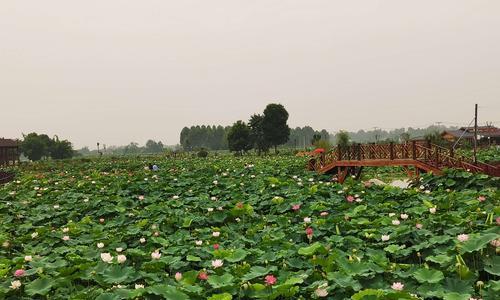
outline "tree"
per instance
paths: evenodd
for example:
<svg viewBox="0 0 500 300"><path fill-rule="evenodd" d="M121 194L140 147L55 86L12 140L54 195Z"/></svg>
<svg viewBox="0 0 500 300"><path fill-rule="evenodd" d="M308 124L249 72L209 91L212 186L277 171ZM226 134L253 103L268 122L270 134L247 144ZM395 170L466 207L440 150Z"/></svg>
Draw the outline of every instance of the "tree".
<svg viewBox="0 0 500 300"><path fill-rule="evenodd" d="M51 158L54 159L65 159L73 157L75 154L71 143L67 140L59 140L58 136L55 136L51 141L49 149Z"/></svg>
<svg viewBox="0 0 500 300"><path fill-rule="evenodd" d="M23 136L23 140L20 145L21 152L29 159L33 161L37 161L41 159L50 155L50 139L47 135L43 134L39 135L33 132Z"/></svg>
<svg viewBox="0 0 500 300"><path fill-rule="evenodd" d="M270 104L266 106L263 115L262 126L265 140L270 146L274 146L276 154L277 152L277 146L285 143L288 141L290 133L290 129L287 122L289 115L283 105L279 104Z"/></svg>
<svg viewBox="0 0 500 300"><path fill-rule="evenodd" d="M254 146L257 149L259 157L261 154L261 152L267 152L269 148L269 145L265 138L263 127L263 121L264 117L262 115L258 114L253 114L255 115L252 115L249 121L249 125L251 132L251 140Z"/></svg>
<svg viewBox="0 0 500 300"><path fill-rule="evenodd" d="M341 148L346 148L349 144L349 135L347 131L341 130L336 135L336 144Z"/></svg>
<svg viewBox="0 0 500 300"><path fill-rule="evenodd" d="M400 141L404 143L408 142L410 139L410 134L407 132L405 132L401 134L400 137Z"/></svg>
<svg viewBox="0 0 500 300"><path fill-rule="evenodd" d="M164 147L161 141L157 142L151 139L146 142L144 150L147 153L159 153L163 152L164 148Z"/></svg>
<svg viewBox="0 0 500 300"><path fill-rule="evenodd" d="M21 152L32 161L37 161L43 158L51 157L53 159L61 159L70 158L76 155L71 143L67 140L59 140L59 138L56 134L52 140L45 134L38 134L33 132L27 135L23 135L23 140L20 145Z"/></svg>
<svg viewBox="0 0 500 300"><path fill-rule="evenodd" d="M235 151L241 154L242 152L250 150L252 148L252 144L250 136L250 129L244 122L240 120L233 124L233 125L229 131L227 138L228 138L229 151Z"/></svg>
<svg viewBox="0 0 500 300"><path fill-rule="evenodd" d="M311 144L314 145L319 141L323 138L322 137L321 134L314 134L311 140Z"/></svg>

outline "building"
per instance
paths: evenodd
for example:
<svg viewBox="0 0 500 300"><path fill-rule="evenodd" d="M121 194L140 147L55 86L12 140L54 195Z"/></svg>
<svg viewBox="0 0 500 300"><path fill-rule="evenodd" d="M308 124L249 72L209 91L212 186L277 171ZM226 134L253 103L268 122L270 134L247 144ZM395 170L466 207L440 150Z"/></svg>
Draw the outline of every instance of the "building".
<svg viewBox="0 0 500 300"><path fill-rule="evenodd" d="M478 131L478 140L479 144L484 145L500 145L500 128L493 126L478 126L477 133ZM462 127L457 130L448 130L444 131L441 135L444 139L452 143L454 143L459 139L465 143L473 144L474 138L474 127Z"/></svg>
<svg viewBox="0 0 500 300"><path fill-rule="evenodd" d="M20 153L19 146L18 142L16 140L0 138L0 166L5 166L13 164L16 164L16 162L19 162Z"/></svg>

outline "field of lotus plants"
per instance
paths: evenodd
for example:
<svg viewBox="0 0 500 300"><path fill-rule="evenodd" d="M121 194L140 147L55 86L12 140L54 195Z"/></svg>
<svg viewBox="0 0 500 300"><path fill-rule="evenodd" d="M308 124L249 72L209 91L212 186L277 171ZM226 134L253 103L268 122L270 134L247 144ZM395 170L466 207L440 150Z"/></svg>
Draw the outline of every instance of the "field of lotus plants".
<svg viewBox="0 0 500 300"><path fill-rule="evenodd" d="M219 300L242 299L444 299L450 300L497 299L500 294L500 235L499 180L452 170L442 177L425 176L411 188L403 189L348 180L344 185L329 182L330 177L306 171L304 158L276 157L267 158L218 156L207 158L130 158L77 160L38 163L20 167L16 180L0 187L0 299L204 299ZM154 162L159 168L155 172L145 167Z"/></svg>

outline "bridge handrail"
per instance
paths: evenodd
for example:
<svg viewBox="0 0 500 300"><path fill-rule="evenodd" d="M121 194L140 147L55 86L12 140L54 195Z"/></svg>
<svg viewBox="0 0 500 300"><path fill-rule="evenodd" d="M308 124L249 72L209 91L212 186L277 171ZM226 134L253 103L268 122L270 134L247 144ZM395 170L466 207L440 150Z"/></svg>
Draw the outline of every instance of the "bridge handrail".
<svg viewBox="0 0 500 300"><path fill-rule="evenodd" d="M460 168L476 172L483 172L491 174L496 174L500 173L500 169L495 166L481 162L475 163L472 159L462 155L457 155L450 149L437 145L429 143L425 145L415 142L410 143L398 144L393 143L387 144L355 144L345 147L335 147L315 159L311 160L310 165L314 170L320 170L325 166L335 161L350 160L377 159L413 159L439 168L446 167Z"/></svg>

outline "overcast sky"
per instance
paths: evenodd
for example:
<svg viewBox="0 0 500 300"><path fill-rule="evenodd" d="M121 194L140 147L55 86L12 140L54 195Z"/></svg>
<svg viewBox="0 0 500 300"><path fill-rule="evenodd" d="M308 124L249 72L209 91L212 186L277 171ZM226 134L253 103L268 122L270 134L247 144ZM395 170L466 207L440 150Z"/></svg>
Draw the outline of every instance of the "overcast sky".
<svg viewBox="0 0 500 300"><path fill-rule="evenodd" d="M307 125L328 131L424 126L439 122L449 125L467 125L473 116L473 104L479 102L479 122L491 121L500 126L500 0L345 1L225 0L126 1L122 0L42 1L0 0L0 136L15 138L32 131L58 135L72 141L76 147L94 146L97 141L109 145L127 144L132 141L143 143L150 138L176 145L181 127L197 124L215 124L228 125L262 111L268 102L281 102L290 114L289 125L293 127Z"/></svg>

